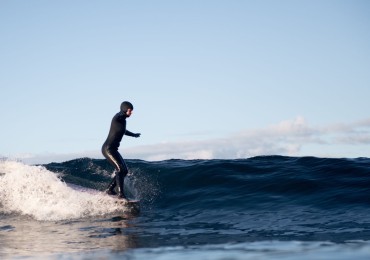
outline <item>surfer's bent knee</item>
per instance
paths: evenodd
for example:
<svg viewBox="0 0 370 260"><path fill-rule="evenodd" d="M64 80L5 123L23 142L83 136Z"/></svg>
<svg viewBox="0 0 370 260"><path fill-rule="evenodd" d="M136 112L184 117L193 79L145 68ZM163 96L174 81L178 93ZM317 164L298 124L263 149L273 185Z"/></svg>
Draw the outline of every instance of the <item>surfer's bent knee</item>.
<svg viewBox="0 0 370 260"><path fill-rule="evenodd" d="M127 166L126 166L125 162L122 157L118 152L119 151L109 149L109 147L103 146L102 149L102 153L104 156L110 163L115 168L116 172L117 173L121 175L126 176L128 172Z"/></svg>

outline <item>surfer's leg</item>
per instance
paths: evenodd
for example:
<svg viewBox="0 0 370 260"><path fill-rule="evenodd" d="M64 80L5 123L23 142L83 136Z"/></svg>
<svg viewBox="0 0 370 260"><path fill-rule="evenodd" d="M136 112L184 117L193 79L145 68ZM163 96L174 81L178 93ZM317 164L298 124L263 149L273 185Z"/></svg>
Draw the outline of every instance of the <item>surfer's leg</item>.
<svg viewBox="0 0 370 260"><path fill-rule="evenodd" d="M116 182L116 176L114 176L107 188L105 192L109 195L117 195L116 190L115 192ZM116 172L113 173L116 175Z"/></svg>
<svg viewBox="0 0 370 260"><path fill-rule="evenodd" d="M102 153L104 156L108 161L115 169L114 174L114 176L112 180L108 186L106 190L106 193L109 195L115 195L117 194L115 190L116 184L116 177L118 170L119 172L119 167L117 162L116 156L114 156L114 150L113 153L108 148L103 145L102 149Z"/></svg>
<svg viewBox="0 0 370 260"><path fill-rule="evenodd" d="M105 157L115 168L115 176L109 185L106 191L107 194L113 195L117 194L114 190L114 189L117 185L118 191L118 196L121 198L125 198L123 187L124 187L124 179L128 172L128 170L125 162L119 152L115 150L108 149L104 147L103 146L102 152Z"/></svg>
<svg viewBox="0 0 370 260"><path fill-rule="evenodd" d="M128 170L126 164L121 155L117 152L117 162L119 166L119 170L116 174L116 182L118 186L118 197L121 198L126 198L126 196L124 194L124 179L128 172Z"/></svg>

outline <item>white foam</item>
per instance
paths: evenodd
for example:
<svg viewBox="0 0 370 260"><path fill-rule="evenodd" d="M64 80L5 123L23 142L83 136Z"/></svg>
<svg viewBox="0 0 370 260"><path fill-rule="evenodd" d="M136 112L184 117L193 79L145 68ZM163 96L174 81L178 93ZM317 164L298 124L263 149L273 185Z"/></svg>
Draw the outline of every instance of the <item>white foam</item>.
<svg viewBox="0 0 370 260"><path fill-rule="evenodd" d="M62 220L104 215L112 213L122 212L125 210L122 205L117 204L116 200L102 193L93 194L73 189L58 178L57 174L52 172L41 166L32 166L13 161L0 161L0 213L16 213L24 215L28 215L38 220Z"/></svg>

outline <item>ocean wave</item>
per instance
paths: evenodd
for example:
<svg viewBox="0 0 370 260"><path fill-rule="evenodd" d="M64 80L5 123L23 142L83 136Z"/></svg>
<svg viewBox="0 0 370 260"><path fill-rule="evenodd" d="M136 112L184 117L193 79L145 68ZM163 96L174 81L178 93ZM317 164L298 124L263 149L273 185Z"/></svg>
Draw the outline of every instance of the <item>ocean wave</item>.
<svg viewBox="0 0 370 260"><path fill-rule="evenodd" d="M128 160L129 173L125 180L125 189L128 197L141 200L144 209L155 208L170 212L180 211L189 212L198 212L220 210L227 212L247 212L252 209L267 209L271 210L299 206L314 209L346 209L370 206L370 159L366 158L349 159L345 158L341 159L305 157L261 156L248 159L228 160L169 160L153 162L138 160ZM111 212L117 209L110 201L103 201L107 197L101 193L93 196L70 188L67 184L73 184L102 191L112 178L113 169L105 160L86 158L82 158L61 163L52 163L41 166L29 166L18 162L0 161L0 179L1 213L17 212L40 219L62 219L92 216Z"/></svg>

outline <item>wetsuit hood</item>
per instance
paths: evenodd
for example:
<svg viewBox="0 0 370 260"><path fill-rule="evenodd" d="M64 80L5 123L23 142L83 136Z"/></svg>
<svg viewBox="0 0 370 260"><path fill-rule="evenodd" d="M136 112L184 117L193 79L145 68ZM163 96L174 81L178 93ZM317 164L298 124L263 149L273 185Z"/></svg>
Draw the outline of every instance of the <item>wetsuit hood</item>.
<svg viewBox="0 0 370 260"><path fill-rule="evenodd" d="M125 114L129 108L130 109L133 110L133 106L130 102L126 101L125 101L123 102L122 102L120 107L120 111Z"/></svg>

